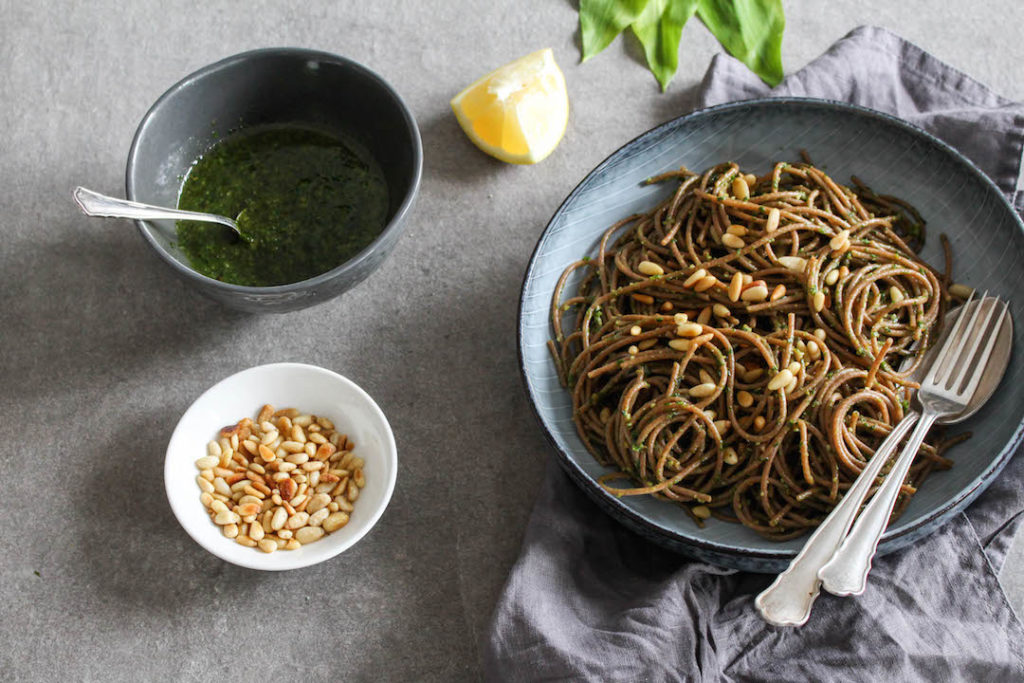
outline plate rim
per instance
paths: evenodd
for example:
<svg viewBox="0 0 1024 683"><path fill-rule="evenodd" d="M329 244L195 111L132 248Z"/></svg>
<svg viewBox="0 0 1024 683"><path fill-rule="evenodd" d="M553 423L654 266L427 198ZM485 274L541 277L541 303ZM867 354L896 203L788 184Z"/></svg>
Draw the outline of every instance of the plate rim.
<svg viewBox="0 0 1024 683"><path fill-rule="evenodd" d="M583 190L590 179L607 168L634 147L673 128L697 119L743 109L799 107L838 110L894 126L949 155L994 195L1003 209L1011 216L1019 231L1024 235L1024 222L994 181L961 152L936 136L896 116L860 105L830 99L786 96L748 99L705 107L668 120L643 132L621 145L583 176L551 215L531 252L521 285L517 313L517 354L521 380L532 412L561 466L586 494L605 511L620 514L650 538L664 540L670 545L691 546L708 554L767 561L787 560L796 556L798 549L747 549L675 532L645 517L603 489L560 446L540 413L525 362L523 317L527 288L533 276L539 252L548 239L553 223ZM915 541L919 535L932 533L947 521L946 517L966 507L987 488L1008 463L1024 440L1024 412L1011 437L979 475L946 502L906 527L885 533L878 547L879 557Z"/></svg>

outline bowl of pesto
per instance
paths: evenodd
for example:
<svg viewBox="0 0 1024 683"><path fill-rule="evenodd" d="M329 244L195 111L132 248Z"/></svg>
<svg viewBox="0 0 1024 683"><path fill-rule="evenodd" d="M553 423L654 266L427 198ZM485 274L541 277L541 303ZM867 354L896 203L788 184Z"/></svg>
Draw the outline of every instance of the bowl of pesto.
<svg viewBox="0 0 1024 683"><path fill-rule="evenodd" d="M422 146L414 117L399 95L379 75L344 57L303 48L269 48L239 54L202 68L171 87L149 110L138 127L129 154L126 173L127 198L145 203L224 215L236 219L241 236L218 225L181 221L135 221L141 235L172 270L201 293L229 307L250 312L283 312L303 308L334 298L367 278L393 249L417 193L422 169Z"/></svg>

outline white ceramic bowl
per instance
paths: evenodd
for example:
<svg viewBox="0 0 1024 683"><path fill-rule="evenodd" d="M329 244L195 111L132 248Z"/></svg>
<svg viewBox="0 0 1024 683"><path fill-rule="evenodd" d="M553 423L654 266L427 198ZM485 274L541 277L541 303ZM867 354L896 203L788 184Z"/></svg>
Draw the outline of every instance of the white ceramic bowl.
<svg viewBox="0 0 1024 683"><path fill-rule="evenodd" d="M352 546L373 527L390 501L397 474L397 449L391 428L384 414L368 394L353 382L338 374L319 367L296 363L279 363L250 368L222 380L199 397L182 416L170 439L165 460L165 487L172 510L185 531L205 549L224 560L248 568L273 571L300 568L321 562L337 555ZM366 485L355 504L347 525L316 542L293 551L282 550L269 554L241 545L223 536L220 528L211 522L200 500L195 461L206 454L207 443L218 436L220 428L246 417L253 418L265 402L279 408L291 407L328 418L355 443L355 453L365 461Z"/></svg>

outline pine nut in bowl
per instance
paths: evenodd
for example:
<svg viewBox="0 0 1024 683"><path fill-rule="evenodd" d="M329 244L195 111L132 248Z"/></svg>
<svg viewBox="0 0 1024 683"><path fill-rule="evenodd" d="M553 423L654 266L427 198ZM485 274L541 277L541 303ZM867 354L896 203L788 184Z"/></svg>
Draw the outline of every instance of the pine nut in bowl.
<svg viewBox="0 0 1024 683"><path fill-rule="evenodd" d="M324 368L296 363L279 363L250 368L224 379L203 393L185 412L170 438L165 461L165 487L171 508L182 527L199 545L223 560L244 567L272 571L301 568L327 560L354 545L376 524L391 498L397 474L397 450L389 422L371 397L352 381Z"/></svg>

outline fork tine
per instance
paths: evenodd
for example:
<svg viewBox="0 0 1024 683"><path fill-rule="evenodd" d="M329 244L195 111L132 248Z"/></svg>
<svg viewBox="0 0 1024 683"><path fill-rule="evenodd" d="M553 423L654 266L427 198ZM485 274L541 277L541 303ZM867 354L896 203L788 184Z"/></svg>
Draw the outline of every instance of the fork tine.
<svg viewBox="0 0 1024 683"><path fill-rule="evenodd" d="M974 372L967 386L961 394L970 402L983 375L988 361L993 351L1005 318L1008 312L1008 305L996 299L992 304L992 316L997 306L1001 305L1002 311L997 319L983 351L980 356ZM989 328L987 319L985 326L979 330L979 333Z"/></svg>
<svg viewBox="0 0 1024 683"><path fill-rule="evenodd" d="M968 308L974 299L974 291L961 308L954 327L949 333L944 344L933 362L931 367L922 383L939 384L938 376L941 371L945 375L947 369L946 365L950 357L960 346L960 335L965 326Z"/></svg>
<svg viewBox="0 0 1024 683"><path fill-rule="evenodd" d="M957 354L951 361L948 377L942 386L955 394L960 394L959 389L971 366L978 350L986 340L984 334L999 303L997 299L989 299L985 296L976 302L976 307Z"/></svg>

